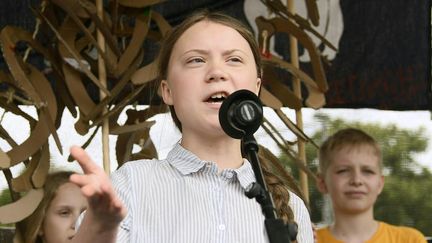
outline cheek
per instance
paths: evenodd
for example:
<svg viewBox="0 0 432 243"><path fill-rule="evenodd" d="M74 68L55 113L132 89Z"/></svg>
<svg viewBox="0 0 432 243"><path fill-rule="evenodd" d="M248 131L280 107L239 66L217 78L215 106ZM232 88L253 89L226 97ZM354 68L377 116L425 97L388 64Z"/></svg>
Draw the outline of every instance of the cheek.
<svg viewBox="0 0 432 243"><path fill-rule="evenodd" d="M337 193L341 191L344 186L345 183L342 178L336 178L334 177L329 180L327 180L331 182L327 184L328 189L331 195L332 194Z"/></svg>
<svg viewBox="0 0 432 243"><path fill-rule="evenodd" d="M50 229L63 230L68 227L69 227L71 219L69 218L71 217L61 217L60 215L56 215L52 214L52 215L47 216L44 223L45 229L49 229L49 231L55 231Z"/></svg>
<svg viewBox="0 0 432 243"><path fill-rule="evenodd" d="M64 229L64 223L62 223L59 219L52 215L48 215L45 219L41 229L43 233L43 237L45 240L44 242L48 243L55 242L59 242L60 236L61 235L65 235L66 233Z"/></svg>
<svg viewBox="0 0 432 243"><path fill-rule="evenodd" d="M241 75L236 71L232 74L234 78L239 77L243 78L242 79L242 83L247 86L256 88L257 86L258 76L257 78L256 72L248 72L247 70L243 70Z"/></svg>
<svg viewBox="0 0 432 243"><path fill-rule="evenodd" d="M193 90L197 88L197 82L196 82L191 78L187 79L180 76L178 76L169 79L171 95L172 95L173 99L180 99L184 97L189 93L193 92Z"/></svg>
<svg viewBox="0 0 432 243"><path fill-rule="evenodd" d="M377 181L374 186L377 196L378 195L380 194L383 188L383 183L382 185L381 181Z"/></svg>

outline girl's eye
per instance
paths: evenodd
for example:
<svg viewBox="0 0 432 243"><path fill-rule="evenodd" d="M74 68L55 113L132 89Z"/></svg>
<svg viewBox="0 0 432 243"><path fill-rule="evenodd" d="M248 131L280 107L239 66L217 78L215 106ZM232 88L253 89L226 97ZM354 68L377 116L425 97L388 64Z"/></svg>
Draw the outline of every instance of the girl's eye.
<svg viewBox="0 0 432 243"><path fill-rule="evenodd" d="M200 63L204 62L204 59L199 57L193 57L195 58L191 58L187 60L187 63Z"/></svg>
<svg viewBox="0 0 432 243"><path fill-rule="evenodd" d="M61 210L57 213L61 216L68 216L70 214L70 210Z"/></svg>
<svg viewBox="0 0 432 243"><path fill-rule="evenodd" d="M237 57L230 57L228 60L232 62L242 62L241 58Z"/></svg>

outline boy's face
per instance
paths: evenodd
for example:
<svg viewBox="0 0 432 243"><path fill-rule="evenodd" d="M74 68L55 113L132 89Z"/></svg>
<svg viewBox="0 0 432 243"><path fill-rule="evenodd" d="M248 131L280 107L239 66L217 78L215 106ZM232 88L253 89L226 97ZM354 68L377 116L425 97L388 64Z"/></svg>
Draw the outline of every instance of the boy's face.
<svg viewBox="0 0 432 243"><path fill-rule="evenodd" d="M373 206L384 185L384 179L379 166L379 158L375 155L372 147L368 145L364 145L356 148L346 147L342 148L334 152L329 166L318 182L318 187L322 193L328 193L331 197L335 213L354 214L358 214L370 211L373 211Z"/></svg>

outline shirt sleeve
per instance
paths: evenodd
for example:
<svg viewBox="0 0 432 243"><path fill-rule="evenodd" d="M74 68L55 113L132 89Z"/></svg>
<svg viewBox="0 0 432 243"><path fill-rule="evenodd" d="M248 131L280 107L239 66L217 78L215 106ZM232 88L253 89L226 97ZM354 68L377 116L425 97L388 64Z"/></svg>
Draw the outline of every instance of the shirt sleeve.
<svg viewBox="0 0 432 243"><path fill-rule="evenodd" d="M314 241L312 224L311 222L309 213L303 201L295 194L289 191L290 195L290 200L289 205L293 211L294 215L294 219L298 226L297 242L300 243L313 243Z"/></svg>
<svg viewBox="0 0 432 243"><path fill-rule="evenodd" d="M132 184L130 181L130 173L128 173L128 167L126 164L111 174L111 181L115 191L127 209L128 211L126 216L120 224L118 231L116 242L119 243L125 243L130 242L130 233L132 229L132 216L133 214L131 204L133 203L131 200L131 192Z"/></svg>

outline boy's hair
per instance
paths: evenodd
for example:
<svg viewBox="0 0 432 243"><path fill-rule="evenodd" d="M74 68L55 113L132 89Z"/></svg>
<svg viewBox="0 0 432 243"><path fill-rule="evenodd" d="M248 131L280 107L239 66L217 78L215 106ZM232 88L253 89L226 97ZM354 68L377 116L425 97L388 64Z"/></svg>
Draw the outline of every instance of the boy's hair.
<svg viewBox="0 0 432 243"><path fill-rule="evenodd" d="M319 150L319 173L324 174L328 168L333 158L334 153L344 148L348 148L352 149L361 147L362 146L369 146L373 149L373 153L376 155L379 160L379 166L381 170L383 166L382 161L381 150L379 145L376 140L365 132L359 129L353 128L346 128L339 131L327 138L321 146Z"/></svg>

